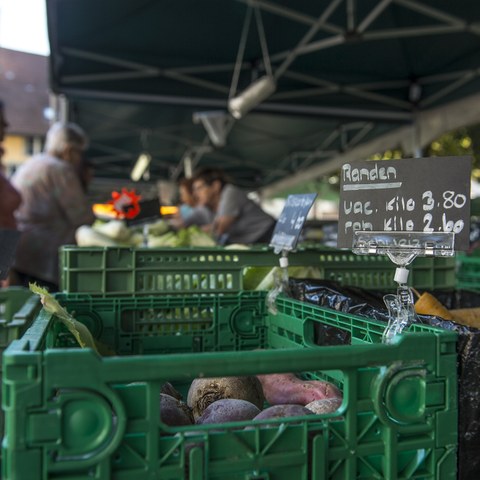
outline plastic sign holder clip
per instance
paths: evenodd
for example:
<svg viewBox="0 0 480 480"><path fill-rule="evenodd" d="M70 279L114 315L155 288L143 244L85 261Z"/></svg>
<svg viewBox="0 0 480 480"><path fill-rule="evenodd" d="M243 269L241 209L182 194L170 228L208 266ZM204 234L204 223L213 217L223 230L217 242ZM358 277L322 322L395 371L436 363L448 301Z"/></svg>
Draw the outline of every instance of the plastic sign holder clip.
<svg viewBox="0 0 480 480"><path fill-rule="evenodd" d="M289 263L288 258L288 254L291 250L282 250L279 258L279 262L280 270L278 274L275 271L274 278L274 288L268 292L266 300L267 306L269 310L272 314L277 314L276 301L277 297L282 293L285 293L289 291L289 280L288 269Z"/></svg>
<svg viewBox="0 0 480 480"><path fill-rule="evenodd" d="M356 231L354 234L352 251L356 254L363 255L369 254L386 255L397 266L394 276L394 280L398 285L396 294L388 294L383 297L389 313L389 322L381 338L384 343L391 343L392 339L417 318L414 309L414 298L412 290L407 284L409 272L406 267L418 256L454 256L454 247L455 233L398 232Z"/></svg>

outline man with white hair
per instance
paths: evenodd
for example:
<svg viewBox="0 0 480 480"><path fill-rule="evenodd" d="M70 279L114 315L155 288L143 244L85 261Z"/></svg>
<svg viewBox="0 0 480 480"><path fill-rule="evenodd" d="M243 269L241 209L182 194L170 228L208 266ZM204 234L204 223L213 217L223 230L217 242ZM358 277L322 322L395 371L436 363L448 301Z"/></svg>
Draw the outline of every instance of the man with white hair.
<svg viewBox="0 0 480 480"><path fill-rule="evenodd" d="M36 282L52 291L58 291L59 260L58 250L61 245L75 244L75 231L79 226L92 223L94 219L91 207L87 201L79 173L84 152L88 143L86 135L78 125L71 123L54 123L47 134L44 152L34 156L21 165L12 177L12 183L22 196L22 204L16 212L17 227L22 233L17 250L12 275L12 283L27 286L29 282Z"/></svg>

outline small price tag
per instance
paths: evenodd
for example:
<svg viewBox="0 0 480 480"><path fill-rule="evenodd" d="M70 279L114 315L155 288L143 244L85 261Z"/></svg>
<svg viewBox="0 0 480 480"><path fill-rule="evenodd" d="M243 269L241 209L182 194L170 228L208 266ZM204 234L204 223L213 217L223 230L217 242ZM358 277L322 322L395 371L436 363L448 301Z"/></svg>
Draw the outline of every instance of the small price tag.
<svg viewBox="0 0 480 480"><path fill-rule="evenodd" d="M20 236L20 232L15 230L7 229L0 229L0 280L5 280L10 269L14 261L15 255L16 250Z"/></svg>
<svg viewBox="0 0 480 480"><path fill-rule="evenodd" d="M289 195L283 210L276 224L270 244L274 249L277 254L282 251L292 251L296 246L308 214L317 196L316 192L309 194L305 194Z"/></svg>

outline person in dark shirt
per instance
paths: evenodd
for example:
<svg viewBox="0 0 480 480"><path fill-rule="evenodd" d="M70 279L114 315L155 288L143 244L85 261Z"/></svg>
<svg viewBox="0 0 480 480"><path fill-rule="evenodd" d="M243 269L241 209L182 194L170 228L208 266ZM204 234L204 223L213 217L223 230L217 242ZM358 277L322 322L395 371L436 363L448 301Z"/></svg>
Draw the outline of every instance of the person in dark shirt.
<svg viewBox="0 0 480 480"><path fill-rule="evenodd" d="M193 191L198 200L199 204L206 206L212 210L214 217L211 227L211 232L220 244L230 244L235 243L246 244L269 243L275 226L275 220L263 210L259 205L249 198L245 192L230 182L223 170L216 168L203 168L195 173L193 180Z"/></svg>
<svg viewBox="0 0 480 480"><path fill-rule="evenodd" d="M197 200L193 192L193 179L189 178L181 178L178 182L179 197L180 203L178 216L170 222L174 228L186 228L193 225L200 226L209 225L213 220L213 213L209 208L203 205L199 205Z"/></svg>

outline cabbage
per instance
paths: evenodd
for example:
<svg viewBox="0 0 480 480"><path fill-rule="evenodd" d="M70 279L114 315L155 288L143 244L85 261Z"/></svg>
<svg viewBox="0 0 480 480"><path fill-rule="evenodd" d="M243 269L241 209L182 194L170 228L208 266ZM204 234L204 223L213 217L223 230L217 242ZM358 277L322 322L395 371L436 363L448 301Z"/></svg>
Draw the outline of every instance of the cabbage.
<svg viewBox="0 0 480 480"><path fill-rule="evenodd" d="M215 241L213 240L211 236L204 232L198 226L192 226L187 228L178 230L177 232L169 232L163 235L157 236L149 235L148 240L148 247L211 247L216 245Z"/></svg>
<svg viewBox="0 0 480 480"><path fill-rule="evenodd" d="M168 223L164 220L160 220L154 223L128 228L123 221L114 220L106 222L97 220L91 227L86 225L77 229L76 236L78 246L143 246L144 232L147 232L148 247L156 248L167 247L212 247L217 245L212 237L197 226L191 226L187 228L181 229L176 232L170 230Z"/></svg>
<svg viewBox="0 0 480 480"><path fill-rule="evenodd" d="M273 269L272 267L263 266L261 267L256 267L252 266L250 267L246 267L243 272L243 288L246 290L253 290L257 289L257 287L263 280Z"/></svg>
<svg viewBox="0 0 480 480"><path fill-rule="evenodd" d="M211 236L202 230L197 226L192 226L185 229L188 233L188 245L194 247L210 247L216 245L216 243Z"/></svg>
<svg viewBox="0 0 480 480"><path fill-rule="evenodd" d="M148 247L156 248L157 247L176 247L180 246L178 236L173 232L169 232L161 236L148 235Z"/></svg>
<svg viewBox="0 0 480 480"><path fill-rule="evenodd" d="M116 241L121 242L127 242L131 235L131 231L126 225L124 221L120 220L111 220L107 222L94 222L92 228L98 232Z"/></svg>
<svg viewBox="0 0 480 480"><path fill-rule="evenodd" d="M78 246L83 247L99 246L104 247L114 246L118 246L121 244L119 242L104 234L99 232L98 230L88 225L83 225L76 229L75 238L76 242Z"/></svg>
<svg viewBox="0 0 480 480"><path fill-rule="evenodd" d="M147 226L148 235L159 236L157 235L162 235L166 233L170 230L170 227L168 223L164 220L159 220L155 222L147 225Z"/></svg>

